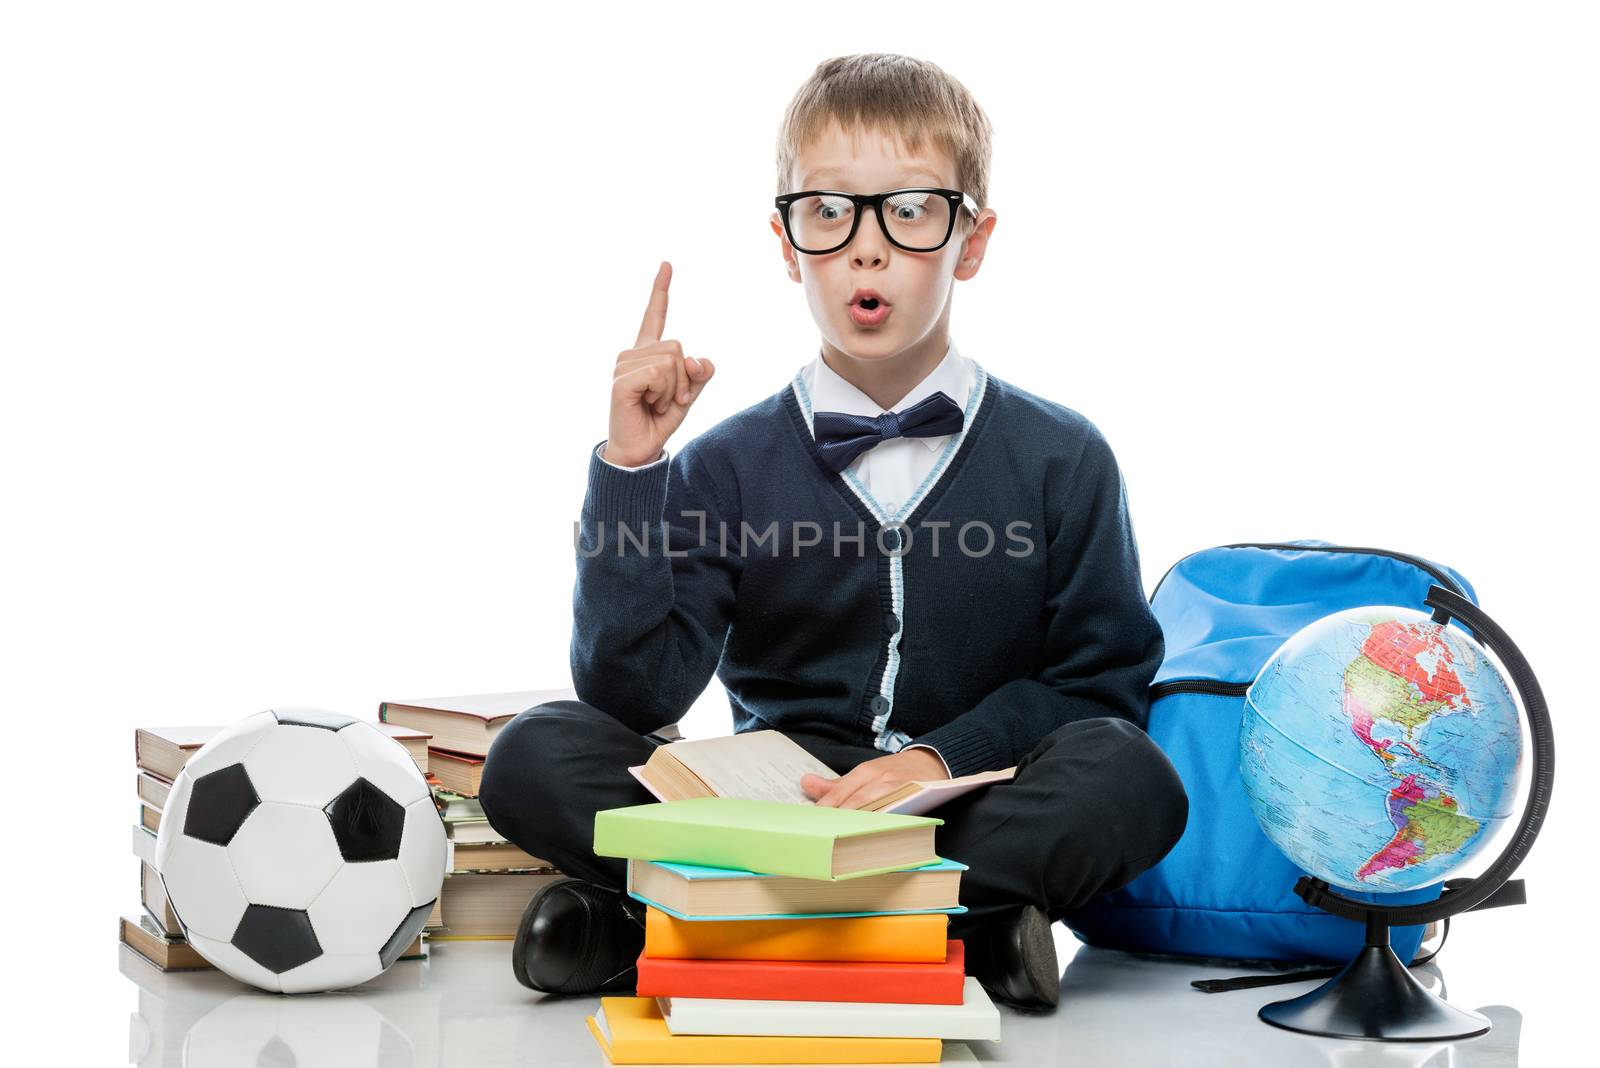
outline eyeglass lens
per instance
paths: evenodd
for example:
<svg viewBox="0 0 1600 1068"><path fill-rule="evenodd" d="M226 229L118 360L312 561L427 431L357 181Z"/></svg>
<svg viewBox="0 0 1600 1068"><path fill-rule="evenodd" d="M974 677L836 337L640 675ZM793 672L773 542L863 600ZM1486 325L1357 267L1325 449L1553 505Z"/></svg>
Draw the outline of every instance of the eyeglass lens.
<svg viewBox="0 0 1600 1068"><path fill-rule="evenodd" d="M950 228L951 201L939 193L912 190L896 194L885 199L882 213L883 221L891 237L901 245L914 250L933 250L944 241ZM840 245L851 231L856 206L846 197L825 194L801 197L791 202L789 220L793 243L802 251L826 251ZM862 209L870 215L871 206Z"/></svg>

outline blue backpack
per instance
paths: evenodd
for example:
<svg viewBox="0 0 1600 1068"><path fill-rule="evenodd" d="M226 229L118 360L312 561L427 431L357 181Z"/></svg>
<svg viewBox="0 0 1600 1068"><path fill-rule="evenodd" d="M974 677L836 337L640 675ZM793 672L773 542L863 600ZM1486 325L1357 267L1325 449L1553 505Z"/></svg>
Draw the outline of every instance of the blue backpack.
<svg viewBox="0 0 1600 1068"><path fill-rule="evenodd" d="M1236 960L1348 962L1364 945L1364 926L1311 907L1293 892L1302 872L1263 834L1249 806L1238 772L1238 737L1246 689L1281 643L1301 628L1329 614L1358 606L1393 605L1427 610L1422 601L1435 583L1478 603L1468 580L1452 569L1406 553L1306 540L1283 543L1238 543L1206 549L1181 558L1158 582L1150 602L1166 636L1166 657L1152 684L1148 732L1177 768L1187 790L1190 808L1185 833L1163 860L1127 885L1066 916L1065 923L1087 944L1127 950ZM1344 893L1355 899L1399 905L1437 900L1444 883L1405 893ZM1400 961L1412 961L1423 938L1422 927L1393 927L1390 942Z"/></svg>

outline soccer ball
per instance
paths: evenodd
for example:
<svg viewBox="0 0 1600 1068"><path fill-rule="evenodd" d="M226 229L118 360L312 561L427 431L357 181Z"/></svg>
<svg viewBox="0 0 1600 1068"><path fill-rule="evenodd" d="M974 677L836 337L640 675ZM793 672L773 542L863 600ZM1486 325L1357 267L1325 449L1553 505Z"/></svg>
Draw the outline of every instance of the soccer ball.
<svg viewBox="0 0 1600 1068"><path fill-rule="evenodd" d="M232 977L272 992L294 993L341 988L366 981L388 968L420 932L441 889L446 863L446 833L425 780L404 748L369 722L320 709L276 709L251 715L220 732L190 758L175 780L160 822L154 864L186 938L202 956Z"/></svg>

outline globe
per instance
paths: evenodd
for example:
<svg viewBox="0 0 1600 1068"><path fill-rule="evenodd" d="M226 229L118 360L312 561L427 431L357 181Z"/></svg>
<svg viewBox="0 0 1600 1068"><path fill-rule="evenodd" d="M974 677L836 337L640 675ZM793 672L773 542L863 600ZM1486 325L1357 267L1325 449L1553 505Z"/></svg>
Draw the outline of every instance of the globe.
<svg viewBox="0 0 1600 1068"><path fill-rule="evenodd" d="M1380 606L1355 608L1325 616L1289 637L1265 664L1247 691L1240 733L1240 773L1253 813L1267 837L1304 871L1332 885L1358 891L1409 891L1433 884L1469 862L1513 811L1521 773L1521 740L1518 708L1500 671L1479 646L1463 632L1412 608Z"/></svg>

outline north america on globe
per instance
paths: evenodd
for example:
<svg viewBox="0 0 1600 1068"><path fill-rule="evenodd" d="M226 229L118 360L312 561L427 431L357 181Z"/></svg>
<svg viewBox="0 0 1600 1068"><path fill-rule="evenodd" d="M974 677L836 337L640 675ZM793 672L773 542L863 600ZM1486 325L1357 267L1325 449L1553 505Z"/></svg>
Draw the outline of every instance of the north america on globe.
<svg viewBox="0 0 1600 1068"><path fill-rule="evenodd" d="M1392 772L1413 762L1425 768L1430 763L1411 741L1432 717L1471 711L1471 701L1454 669L1451 649L1439 638L1443 628L1391 620L1374 625L1358 656L1347 665L1344 676L1344 708L1356 737ZM1458 851L1483 828L1479 822L1459 812L1458 800L1437 783L1415 771L1405 771L1389 791L1386 808L1395 836L1355 871L1362 880L1389 869L1398 869ZM1378 724L1391 724L1400 729L1400 738L1375 738L1373 731Z"/></svg>
<svg viewBox="0 0 1600 1068"><path fill-rule="evenodd" d="M1520 715L1508 686L1490 657L1465 631L1409 607L1386 605L1344 609L1311 622L1285 640L1264 664L1247 691L1240 723L1239 772L1246 797L1264 834L1300 869L1331 884L1357 891L1406 892L1433 885L1464 865L1503 827L1514 807L1521 759Z"/></svg>

